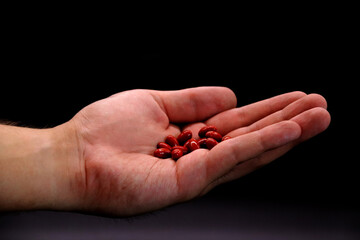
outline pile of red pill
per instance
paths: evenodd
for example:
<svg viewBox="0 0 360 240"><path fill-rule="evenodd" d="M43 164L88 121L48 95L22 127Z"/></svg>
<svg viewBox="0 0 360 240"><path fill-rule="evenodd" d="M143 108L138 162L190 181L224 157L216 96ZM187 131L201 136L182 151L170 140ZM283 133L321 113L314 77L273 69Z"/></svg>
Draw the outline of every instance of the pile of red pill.
<svg viewBox="0 0 360 240"><path fill-rule="evenodd" d="M157 144L157 148L154 152L154 156L161 158L170 158L170 157L174 160L178 159L184 155L200 148L205 148L210 150L220 142L226 140L230 138L229 136L223 136L217 132L217 128L214 126L205 126L199 130L198 135L201 138L198 140L194 139L190 130L183 130L177 138L171 135L170 135L165 138L165 142L160 142Z"/></svg>

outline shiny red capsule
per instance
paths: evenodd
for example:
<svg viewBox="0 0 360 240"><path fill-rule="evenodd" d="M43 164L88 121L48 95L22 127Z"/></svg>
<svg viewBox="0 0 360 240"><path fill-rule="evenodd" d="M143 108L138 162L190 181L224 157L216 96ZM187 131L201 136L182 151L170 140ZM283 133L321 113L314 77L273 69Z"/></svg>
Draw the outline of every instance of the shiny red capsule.
<svg viewBox="0 0 360 240"><path fill-rule="evenodd" d="M172 147L180 145L179 144L179 143L177 139L173 136L172 135L168 135L165 140L165 144L166 143Z"/></svg>
<svg viewBox="0 0 360 240"><path fill-rule="evenodd" d="M198 140L198 145L199 143L200 148L207 148L206 143L206 138L202 138Z"/></svg>
<svg viewBox="0 0 360 240"><path fill-rule="evenodd" d="M176 160L183 156L183 151L180 149L174 149L173 151L172 149L171 155L173 160Z"/></svg>
<svg viewBox="0 0 360 240"><path fill-rule="evenodd" d="M196 139L192 138L193 139L189 139L184 145L188 150L190 152L194 151L195 150L200 148L200 147Z"/></svg>
<svg viewBox="0 0 360 240"><path fill-rule="evenodd" d="M205 136L208 138L212 138L219 142L222 140L222 135L219 133L215 131L210 131L206 132Z"/></svg>
<svg viewBox="0 0 360 240"><path fill-rule="evenodd" d="M160 158L169 158L171 155L171 150L167 148L159 148L154 151L154 156Z"/></svg>
<svg viewBox="0 0 360 240"><path fill-rule="evenodd" d="M189 130L184 130L184 131L180 133L180 134L177 138L178 142L181 144L185 143L188 140L192 138L192 132Z"/></svg>
<svg viewBox="0 0 360 240"><path fill-rule="evenodd" d="M168 148L170 151L172 148L172 147L166 143L164 142L160 142L157 144L157 148Z"/></svg>
<svg viewBox="0 0 360 240"><path fill-rule="evenodd" d="M217 128L214 126L208 125L210 126L205 126L199 130L198 134L200 138L204 138L206 133L209 131L217 131Z"/></svg>
<svg viewBox="0 0 360 240"><path fill-rule="evenodd" d="M207 138L206 141L206 145L209 150L210 150L218 144L218 143L215 139L211 138Z"/></svg>
<svg viewBox="0 0 360 240"><path fill-rule="evenodd" d="M187 154L188 153L188 149L186 147L182 146L175 146L171 148L172 152L174 149L179 149L184 153L182 154Z"/></svg>

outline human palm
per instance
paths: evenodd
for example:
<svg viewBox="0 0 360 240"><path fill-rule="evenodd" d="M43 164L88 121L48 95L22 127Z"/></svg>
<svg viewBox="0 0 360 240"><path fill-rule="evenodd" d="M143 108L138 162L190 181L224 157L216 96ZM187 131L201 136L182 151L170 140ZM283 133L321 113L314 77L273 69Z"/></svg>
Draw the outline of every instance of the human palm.
<svg viewBox="0 0 360 240"><path fill-rule="evenodd" d="M207 192L219 184L236 179L281 156L297 144L323 131L329 125L330 117L326 110L326 101L320 95L309 95L299 92L285 94L240 108L236 108L236 98L230 89L218 87L203 87L176 91L133 90L120 93L94 103L81 110L73 119L79 137L80 155L80 164L84 177L79 192L82 192L82 210L125 216L137 214L161 208L179 202L188 200ZM195 134L206 124L215 125L223 135L230 135L232 139L220 143L211 150L200 149L184 156L175 162L171 159L160 159L153 156L156 144L170 134L176 136L184 129L190 129Z"/></svg>

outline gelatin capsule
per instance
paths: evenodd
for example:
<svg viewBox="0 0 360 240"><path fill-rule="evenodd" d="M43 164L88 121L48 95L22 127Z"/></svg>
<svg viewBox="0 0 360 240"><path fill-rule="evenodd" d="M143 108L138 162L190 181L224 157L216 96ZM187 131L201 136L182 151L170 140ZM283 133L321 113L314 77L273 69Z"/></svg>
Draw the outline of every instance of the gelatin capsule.
<svg viewBox="0 0 360 240"><path fill-rule="evenodd" d="M154 151L154 156L160 158L169 158L171 155L171 150L167 148L159 148Z"/></svg>
<svg viewBox="0 0 360 240"><path fill-rule="evenodd" d="M204 138L206 133L209 131L217 131L217 128L214 126L208 125L210 126L205 126L199 130L198 134L200 138Z"/></svg>
<svg viewBox="0 0 360 240"><path fill-rule="evenodd" d="M205 136L208 138L212 138L219 142L222 140L222 135L219 133L215 131L210 131L206 132Z"/></svg>

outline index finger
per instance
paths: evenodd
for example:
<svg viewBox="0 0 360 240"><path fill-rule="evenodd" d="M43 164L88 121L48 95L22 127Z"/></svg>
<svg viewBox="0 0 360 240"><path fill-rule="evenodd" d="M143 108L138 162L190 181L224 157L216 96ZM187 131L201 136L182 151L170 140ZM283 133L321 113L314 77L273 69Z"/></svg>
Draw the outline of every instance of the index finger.
<svg viewBox="0 0 360 240"><path fill-rule="evenodd" d="M225 134L229 133L229 132L242 127L247 126L267 116L284 108L295 101L307 95L299 91L294 91L296 92L291 92L280 95L264 100L254 103L238 108L231 109L218 114L210 119L205 123L208 125L213 125L217 127L220 133Z"/></svg>

